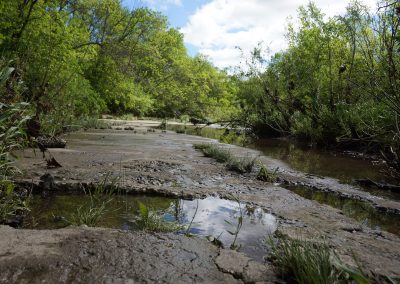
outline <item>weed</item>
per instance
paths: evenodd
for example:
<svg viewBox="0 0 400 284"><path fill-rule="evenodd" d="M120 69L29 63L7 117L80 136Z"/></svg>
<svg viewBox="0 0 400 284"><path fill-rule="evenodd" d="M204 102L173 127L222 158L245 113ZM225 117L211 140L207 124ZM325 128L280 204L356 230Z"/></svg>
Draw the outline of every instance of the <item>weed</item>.
<svg viewBox="0 0 400 284"><path fill-rule="evenodd" d="M217 145L209 143L205 143L203 144L196 144L195 143L194 148L203 152L204 156L213 158L218 162L223 163L227 162L232 159L232 156L229 150L224 149L221 147Z"/></svg>
<svg viewBox="0 0 400 284"><path fill-rule="evenodd" d="M93 129L110 129L111 127L111 125L104 121L96 118L97 117L88 117L81 119L78 123L82 128Z"/></svg>
<svg viewBox="0 0 400 284"><path fill-rule="evenodd" d="M327 244L301 240L285 238L281 235L276 243L270 238L268 242L272 248L271 259L276 267L278 268L285 280L289 282L313 284L327 283L345 283L354 280L358 283L363 284L367 284L372 283L364 276L362 272L349 268L343 264L335 253L331 251Z"/></svg>
<svg viewBox="0 0 400 284"><path fill-rule="evenodd" d="M23 215L28 209L28 202L24 200L14 193L15 184L10 180L15 175L20 173L19 169L13 165L13 157L15 158L13 151L23 148L27 145L27 136L25 132L26 123L31 117L27 115L29 104L25 103L11 104L6 104L0 103L0 223L7 223L18 215ZM6 78L6 72L1 77ZM0 73L4 73L1 69Z"/></svg>
<svg viewBox="0 0 400 284"><path fill-rule="evenodd" d="M166 130L167 128L167 120L165 119L163 119L158 127L158 128L162 130Z"/></svg>
<svg viewBox="0 0 400 284"><path fill-rule="evenodd" d="M240 173L250 173L252 170L254 166L256 159L257 158L245 157L238 158L234 157L231 157L231 159L229 159L226 165L227 169L233 171Z"/></svg>
<svg viewBox="0 0 400 284"><path fill-rule="evenodd" d="M229 195L232 200L236 201L238 205L239 215L237 218L237 224L235 225L231 222L227 220L224 221L235 229L233 230L235 231L227 230L227 231L230 235L234 236L234 239L230 247L232 249L236 250L240 248L240 247L241 246L236 244L237 238L241 229L243 224L244 212L241 206L239 195L236 196L232 194Z"/></svg>
<svg viewBox="0 0 400 284"><path fill-rule="evenodd" d="M139 210L139 214L133 221L137 228L145 231L154 232L170 232L182 230L184 227L176 222L169 222L165 220L165 214L155 211L151 209L142 203L140 201L138 204Z"/></svg>
<svg viewBox="0 0 400 284"><path fill-rule="evenodd" d="M276 169L272 172L269 172L264 164L261 164L260 170L259 171L257 175L257 179L262 181L269 182L276 182L277 178L277 172L279 168L274 168Z"/></svg>
<svg viewBox="0 0 400 284"><path fill-rule="evenodd" d="M104 202L98 205L96 205L93 201L89 204L83 205L77 208L78 209L67 218L65 218L65 221L69 224L75 225L79 225L96 226L98 223L99 219L103 216L106 211L106 205L110 200L108 202Z"/></svg>
<svg viewBox="0 0 400 284"><path fill-rule="evenodd" d="M13 182L6 180L2 180L0 183L0 224L6 224L11 222L13 218L17 216L21 216L29 210L28 204L29 200L24 200L16 195L14 194L14 190L15 186Z"/></svg>
<svg viewBox="0 0 400 284"><path fill-rule="evenodd" d="M106 205L112 201L112 194L119 194L119 187L115 184L117 184L119 178L114 178L108 183L110 174L111 173L107 173L104 179L92 190L85 191L85 194L89 195L90 201L83 205L77 208L70 216L63 218L67 224L78 225L96 226L101 218L107 211Z"/></svg>
<svg viewBox="0 0 400 284"><path fill-rule="evenodd" d="M199 205L199 201L197 200L196 208L193 216L190 223L189 224L186 229L185 235L188 236L192 235L190 234L190 230L192 226L194 220L197 214L198 209Z"/></svg>

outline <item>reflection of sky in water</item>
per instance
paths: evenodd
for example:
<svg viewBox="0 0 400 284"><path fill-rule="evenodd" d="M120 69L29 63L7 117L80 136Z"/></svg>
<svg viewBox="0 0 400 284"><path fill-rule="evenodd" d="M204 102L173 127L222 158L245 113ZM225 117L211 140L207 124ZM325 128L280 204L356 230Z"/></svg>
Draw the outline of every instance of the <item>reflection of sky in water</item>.
<svg viewBox="0 0 400 284"><path fill-rule="evenodd" d="M198 209L195 216L197 200L189 201L156 197L126 196L115 196L107 206L107 210L100 220L98 225L102 227L119 228L125 230L135 230L135 226L133 221L138 213L138 202L142 202L151 209L164 214L164 220L169 221L177 221L183 224L189 224L195 214L190 233L198 235L218 237L225 247L229 247L235 238L226 231L235 231L239 215L239 210L237 202L210 197L198 201ZM80 207L91 201L88 195L80 196L69 195L67 196L55 196L44 199L39 197L33 198L31 211L32 225L28 222L23 226L27 228L43 229L64 227L65 223L55 220L53 216L69 216ZM237 244L242 246L240 250L254 258L261 259L265 253L262 248L264 238L275 231L277 226L276 219L273 215L266 213L260 208L248 208L242 203L244 216L243 225L238 235ZM25 220L30 220L28 216Z"/></svg>
<svg viewBox="0 0 400 284"><path fill-rule="evenodd" d="M234 238L227 230L235 232L239 214L238 203L231 201L210 197L199 201L198 209L192 225L191 233L206 236L210 235L216 237L222 233L220 239L225 247L229 247ZM252 256L257 257L257 254L264 253L260 249L266 236L271 234L277 229L276 219L273 215L266 213L260 208L255 208L248 211L242 203L244 215L243 225L238 235L237 244L242 244L242 250ZM184 223L189 223L196 211L197 201L189 201L181 200L180 204L184 219ZM232 225L229 224L225 221L229 221Z"/></svg>

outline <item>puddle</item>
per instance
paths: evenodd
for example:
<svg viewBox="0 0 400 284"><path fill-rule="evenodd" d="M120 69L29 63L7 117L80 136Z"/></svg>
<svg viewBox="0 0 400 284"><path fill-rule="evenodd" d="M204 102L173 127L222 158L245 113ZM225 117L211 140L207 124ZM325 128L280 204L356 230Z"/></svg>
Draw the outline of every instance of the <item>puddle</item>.
<svg viewBox="0 0 400 284"><path fill-rule="evenodd" d="M107 205L107 210L100 220L97 226L102 227L116 228L126 230L136 230L135 224L131 221L138 215L138 205L140 201L149 208L163 213L164 220L173 222L174 221L187 226L194 216L198 201L198 208L190 232L195 235L218 237L225 247L229 247L234 238L228 231L234 231L239 217L238 203L232 201L211 197L192 201L159 197L137 196L113 196L112 200ZM65 223L60 217L67 218L81 206L90 202L90 197L85 195L63 195L44 198L34 196L31 202L31 211L24 221L23 228L52 229L64 227ZM237 244L241 245L240 250L253 258L261 260L266 253L263 240L277 229L277 221L275 217L258 207L251 207L242 204L243 212L243 225L238 235ZM230 226L226 221L233 223Z"/></svg>
<svg viewBox="0 0 400 284"><path fill-rule="evenodd" d="M373 229L381 229L400 236L400 215L392 213L388 213L380 212L367 202L341 197L333 193L317 191L311 189L307 187L297 186L284 187L305 198L316 201L323 204L326 204L335 208L342 210L343 214L354 219L363 224Z"/></svg>

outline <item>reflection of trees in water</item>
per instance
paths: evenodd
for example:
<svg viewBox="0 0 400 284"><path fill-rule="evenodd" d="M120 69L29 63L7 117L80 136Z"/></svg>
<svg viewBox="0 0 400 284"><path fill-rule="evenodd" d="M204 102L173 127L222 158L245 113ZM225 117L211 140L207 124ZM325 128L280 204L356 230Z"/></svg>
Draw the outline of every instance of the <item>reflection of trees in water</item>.
<svg viewBox="0 0 400 284"><path fill-rule="evenodd" d="M378 212L370 203L347 198L340 197L333 193L317 191L312 190L305 187L297 187L295 188L289 188L294 192L305 198L316 201L322 204L326 204L332 207L342 210L345 215L358 221L359 222L374 228L378 226L385 230L400 235L400 218L397 214Z"/></svg>

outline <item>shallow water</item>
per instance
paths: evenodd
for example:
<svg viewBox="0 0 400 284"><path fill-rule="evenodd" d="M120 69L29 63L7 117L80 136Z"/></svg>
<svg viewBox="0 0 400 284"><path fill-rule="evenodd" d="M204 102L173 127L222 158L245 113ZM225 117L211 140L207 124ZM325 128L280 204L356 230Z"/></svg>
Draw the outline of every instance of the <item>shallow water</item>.
<svg viewBox="0 0 400 284"><path fill-rule="evenodd" d="M105 213L100 219L97 226L130 230L138 229L133 221L139 214L138 204L140 202L163 215L164 220L181 224L187 226L195 215L190 231L193 235L212 236L219 239L226 248L232 244L234 237L227 231L234 231L240 215L237 202L212 197L192 201L159 197L133 196L113 196L111 201L107 205L107 209ZM90 203L90 195L59 195L46 198L35 196L31 202L32 209L29 215L25 218L23 228L48 229L60 228L66 226L66 222L79 207ZM266 254L265 250L264 239L275 232L277 225L277 220L273 215L266 212L261 208L241 204L243 211L243 225L238 235L237 244L242 246L239 250L244 252L253 258L260 259ZM197 213L195 214L197 205L198 203Z"/></svg>
<svg viewBox="0 0 400 284"><path fill-rule="evenodd" d="M360 224L367 226L373 229L381 229L400 236L400 219L398 214L390 213L378 212L370 203L358 200L341 197L334 193L317 191L301 186L293 186L291 187L285 187L288 189L305 198L317 201L317 202L328 205L341 210L343 214L360 222Z"/></svg>
<svg viewBox="0 0 400 284"><path fill-rule="evenodd" d="M220 142L242 146L257 150L270 157L283 161L292 168L299 171L315 175L335 178L344 183L353 184L355 179L370 179L379 182L394 182L384 174L384 168L380 165L374 164L372 161L360 159L345 155L308 147L285 140L281 139L264 139L250 140L241 133L235 132L237 131L205 127L203 128L186 127L178 125L170 125L168 128L175 131L185 131L185 134L196 135L219 140ZM390 198L391 199L400 200L400 194L384 190L360 187L362 189L369 192L374 195Z"/></svg>

